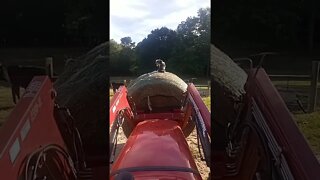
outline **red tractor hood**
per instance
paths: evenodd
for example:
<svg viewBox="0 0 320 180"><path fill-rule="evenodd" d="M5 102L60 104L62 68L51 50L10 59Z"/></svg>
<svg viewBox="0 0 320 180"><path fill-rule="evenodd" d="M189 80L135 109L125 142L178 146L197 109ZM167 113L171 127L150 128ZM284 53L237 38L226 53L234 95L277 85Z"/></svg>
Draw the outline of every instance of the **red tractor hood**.
<svg viewBox="0 0 320 180"><path fill-rule="evenodd" d="M128 138L127 142L114 163L110 174L111 179L124 172L128 172L136 179L173 179L201 179L195 163L191 154L187 143L180 127L177 122L172 120L156 119L151 120L146 120L139 123Z"/></svg>

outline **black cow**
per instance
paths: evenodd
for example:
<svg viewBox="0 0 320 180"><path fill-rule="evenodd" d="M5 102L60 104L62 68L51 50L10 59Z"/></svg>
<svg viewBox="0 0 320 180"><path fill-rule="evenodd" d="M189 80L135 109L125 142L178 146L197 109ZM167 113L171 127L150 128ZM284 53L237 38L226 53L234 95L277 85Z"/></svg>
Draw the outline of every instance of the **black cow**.
<svg viewBox="0 0 320 180"><path fill-rule="evenodd" d="M11 87L13 102L16 103L16 95L20 100L20 87L26 89L26 88L33 78L35 76L47 75L45 68L32 66L24 66L14 65L6 67L0 64L0 80L4 80L10 83Z"/></svg>
<svg viewBox="0 0 320 180"><path fill-rule="evenodd" d="M125 85L125 83L123 83L119 82L121 83L113 82L111 84L113 91L114 95L115 94L117 89L121 86Z"/></svg>

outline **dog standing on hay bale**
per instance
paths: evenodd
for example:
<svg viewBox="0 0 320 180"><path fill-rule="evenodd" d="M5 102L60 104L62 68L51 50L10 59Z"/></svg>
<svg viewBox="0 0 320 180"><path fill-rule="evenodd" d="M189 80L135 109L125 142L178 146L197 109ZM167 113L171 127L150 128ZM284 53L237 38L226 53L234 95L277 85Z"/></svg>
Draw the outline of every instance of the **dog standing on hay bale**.
<svg viewBox="0 0 320 180"><path fill-rule="evenodd" d="M156 62L156 67L158 68L157 71L160 72L165 72L166 65L164 61L160 59L157 59Z"/></svg>

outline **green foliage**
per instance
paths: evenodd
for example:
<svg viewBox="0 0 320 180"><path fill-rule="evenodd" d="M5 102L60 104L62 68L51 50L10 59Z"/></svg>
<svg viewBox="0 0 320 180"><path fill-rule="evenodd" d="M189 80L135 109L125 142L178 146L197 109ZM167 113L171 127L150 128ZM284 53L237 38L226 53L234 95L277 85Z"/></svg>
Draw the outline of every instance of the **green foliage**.
<svg viewBox="0 0 320 180"><path fill-rule="evenodd" d="M132 66L134 66L135 60L135 52L131 45L130 46L131 41L129 44L119 44L115 41L112 38L110 41L110 67L111 73L110 71L111 76L126 75L131 75L133 74L132 69L133 71Z"/></svg>
<svg viewBox="0 0 320 180"><path fill-rule="evenodd" d="M190 75L205 76L209 76L210 54L210 7L205 9L199 9L197 17L188 18L188 19L180 24L177 29L178 41L177 45L173 51L171 59L175 59L172 65L183 68L175 69L176 73L180 73Z"/></svg>
<svg viewBox="0 0 320 180"><path fill-rule="evenodd" d="M213 36L214 42L222 48L232 51L249 48L258 51L269 49L279 49L306 48L306 44L310 30L308 24L311 20L309 15L313 10L308 6L312 1L288 0L277 1L273 0L262 0L258 1L248 0L243 0L239 1L217 1L212 5L216 8L214 9Z"/></svg>
<svg viewBox="0 0 320 180"><path fill-rule="evenodd" d="M126 47L133 48L135 47L135 43L133 42L132 41L131 37L125 37L121 38L121 44Z"/></svg>
<svg viewBox="0 0 320 180"><path fill-rule="evenodd" d="M138 44L136 48L137 60L138 70L139 74L149 72L153 70L155 70L155 59L159 59L158 58L166 60L170 58L171 52L175 45L177 40L177 37L176 32L165 27L161 27L163 28L153 30L148 36L139 43Z"/></svg>
<svg viewBox="0 0 320 180"><path fill-rule="evenodd" d="M82 0L76 1L73 0L69 1L64 1L64 7L63 5L65 18L64 25L64 30L68 38L70 38L80 43L84 43L94 45L96 45L102 42L105 42L107 36L106 31L108 28L108 23L106 23L106 19L108 15L106 9L107 2L103 0Z"/></svg>
<svg viewBox="0 0 320 180"><path fill-rule="evenodd" d="M138 75L144 73L150 72L156 69L155 64L155 60L159 58L164 60L167 65L167 71L175 73L179 75L202 76L209 76L210 54L210 8L205 8L203 9L199 9L197 17L189 17L184 21L179 24L176 30L172 30L165 27L155 29L144 39L135 46L135 43L132 43L131 37L125 37L121 38L121 44L117 44L115 41L111 40L110 45L111 46L110 53L111 53L110 58L112 75Z"/></svg>
<svg viewBox="0 0 320 180"><path fill-rule="evenodd" d="M112 75L138 75L144 73L150 72L156 69L155 60L159 58L164 60L167 65L167 71L175 73L179 75L202 76L209 76L210 50L210 8L205 8L203 9L199 9L198 16L188 18L179 24L176 30L172 30L165 27L158 28L154 30L144 39L135 46L130 37L125 37L121 38L121 44L117 44L113 39L110 43L111 61L110 59Z"/></svg>

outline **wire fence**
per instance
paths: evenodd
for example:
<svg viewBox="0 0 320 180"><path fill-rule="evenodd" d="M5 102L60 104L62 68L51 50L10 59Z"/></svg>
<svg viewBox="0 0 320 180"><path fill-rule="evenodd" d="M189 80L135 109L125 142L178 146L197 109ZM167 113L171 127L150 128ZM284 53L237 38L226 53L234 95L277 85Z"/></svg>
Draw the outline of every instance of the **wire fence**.
<svg viewBox="0 0 320 180"><path fill-rule="evenodd" d="M311 75L269 75L270 79L272 80L289 107L294 106L291 104L296 104L302 111L307 112L314 112L317 108L317 106L319 99L317 95L317 91L319 87L318 83L319 73L320 61L313 61L312 66Z"/></svg>

